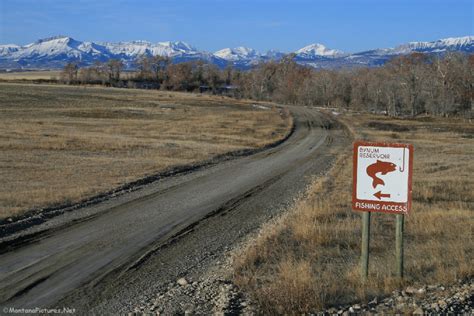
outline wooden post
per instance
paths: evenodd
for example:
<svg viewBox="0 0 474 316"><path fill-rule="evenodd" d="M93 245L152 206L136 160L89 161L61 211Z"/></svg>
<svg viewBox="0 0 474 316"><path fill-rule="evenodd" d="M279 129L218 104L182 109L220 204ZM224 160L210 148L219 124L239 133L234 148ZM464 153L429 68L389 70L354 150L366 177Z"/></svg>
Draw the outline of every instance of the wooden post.
<svg viewBox="0 0 474 316"><path fill-rule="evenodd" d="M403 243L404 221L404 215L402 214L397 214L396 217L396 276L401 279L402 279L404 275L403 266L404 254Z"/></svg>
<svg viewBox="0 0 474 316"><path fill-rule="evenodd" d="M371 212L363 212L362 217L362 232L361 255L361 278L364 283L368 277L369 255L369 251L370 229L370 220Z"/></svg>

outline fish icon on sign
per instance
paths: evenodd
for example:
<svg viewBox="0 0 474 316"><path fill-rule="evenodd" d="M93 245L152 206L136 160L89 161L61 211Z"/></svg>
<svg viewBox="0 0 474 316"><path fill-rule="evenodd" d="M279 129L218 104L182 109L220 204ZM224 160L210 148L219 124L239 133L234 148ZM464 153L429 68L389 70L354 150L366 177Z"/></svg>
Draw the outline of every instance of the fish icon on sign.
<svg viewBox="0 0 474 316"><path fill-rule="evenodd" d="M394 163L378 160L376 162L368 166L366 170L368 176L372 178L372 184L373 188L376 188L378 184L379 185L385 185L385 183L382 179L377 176L378 173L381 173L382 175L386 175L387 173L395 171L397 166Z"/></svg>

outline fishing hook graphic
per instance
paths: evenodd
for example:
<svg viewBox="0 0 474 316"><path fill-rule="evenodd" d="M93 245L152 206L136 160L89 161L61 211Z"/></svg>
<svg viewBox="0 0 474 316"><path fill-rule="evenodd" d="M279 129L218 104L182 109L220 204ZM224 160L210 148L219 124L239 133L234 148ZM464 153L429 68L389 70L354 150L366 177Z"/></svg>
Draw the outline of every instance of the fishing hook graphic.
<svg viewBox="0 0 474 316"><path fill-rule="evenodd" d="M403 149L403 160L402 164L403 168L401 167L399 167L399 170L400 172L404 172L405 168L405 146Z"/></svg>

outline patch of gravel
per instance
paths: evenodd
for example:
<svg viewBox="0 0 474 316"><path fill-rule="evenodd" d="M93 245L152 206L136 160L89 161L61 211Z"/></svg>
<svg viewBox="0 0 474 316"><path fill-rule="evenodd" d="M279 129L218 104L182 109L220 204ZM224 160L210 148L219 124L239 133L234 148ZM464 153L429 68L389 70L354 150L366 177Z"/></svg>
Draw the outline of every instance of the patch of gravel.
<svg viewBox="0 0 474 316"><path fill-rule="evenodd" d="M224 262L216 262L205 274L198 276L194 276L190 275L181 277L174 282L168 284L166 289L158 293L153 297L147 300L142 300L139 305L135 306L129 315L138 314L176 315L177 314L191 315L198 314L255 314L256 311L248 299L231 281L231 256L229 251Z"/></svg>
<svg viewBox="0 0 474 316"><path fill-rule="evenodd" d="M366 304L354 304L350 306L340 306L337 308L332 308L319 312L323 314L338 315L349 315L354 313L367 314L402 314L425 315L438 314L463 315L474 315L474 279L470 278L465 280L459 280L457 284L445 286L439 284L420 287L416 287L410 286L401 291L394 291L389 297L381 298L375 298Z"/></svg>

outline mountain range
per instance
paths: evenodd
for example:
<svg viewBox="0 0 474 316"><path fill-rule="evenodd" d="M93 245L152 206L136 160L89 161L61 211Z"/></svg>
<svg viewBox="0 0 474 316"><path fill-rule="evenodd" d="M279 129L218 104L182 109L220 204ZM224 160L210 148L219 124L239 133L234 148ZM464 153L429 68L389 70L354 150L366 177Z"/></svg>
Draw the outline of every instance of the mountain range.
<svg viewBox="0 0 474 316"><path fill-rule="evenodd" d="M55 69L63 67L67 62L76 62L82 66L91 65L97 61L103 62L113 58L122 60L128 68L133 68L135 60L142 55L151 56L157 55L170 57L174 63L195 60L201 60L212 63L222 68L230 64L241 69L247 69L261 62L280 59L287 54L276 50L271 50L265 53L260 53L253 49L244 47L226 48L213 53L200 50L182 41L153 43L144 41L120 42L116 43L79 41L67 36L56 36L39 40L33 43L23 46L12 44L0 45L0 69ZM319 43L311 44L293 52L294 58L298 63L316 68L333 68L367 66L379 66L396 56L419 52L430 54L442 54L450 52L474 53L474 36L464 36L466 37L448 38L430 42L412 42L392 48L375 49L356 53L345 53L336 49L330 49Z"/></svg>

